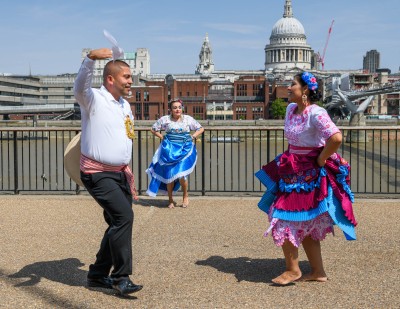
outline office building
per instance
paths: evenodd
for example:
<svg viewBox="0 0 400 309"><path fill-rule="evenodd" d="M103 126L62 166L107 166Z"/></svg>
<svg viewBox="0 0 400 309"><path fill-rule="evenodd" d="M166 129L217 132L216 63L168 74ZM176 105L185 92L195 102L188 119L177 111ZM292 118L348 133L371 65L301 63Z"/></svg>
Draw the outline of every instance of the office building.
<svg viewBox="0 0 400 309"><path fill-rule="evenodd" d="M378 68L380 68L380 53L376 50L369 50L363 58L363 70L366 72L371 73L375 73Z"/></svg>

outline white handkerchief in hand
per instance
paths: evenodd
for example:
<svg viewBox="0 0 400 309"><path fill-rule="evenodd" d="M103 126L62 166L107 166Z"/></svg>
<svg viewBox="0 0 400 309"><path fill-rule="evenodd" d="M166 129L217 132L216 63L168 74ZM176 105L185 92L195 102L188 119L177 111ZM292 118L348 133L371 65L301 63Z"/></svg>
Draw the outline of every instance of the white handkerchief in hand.
<svg viewBox="0 0 400 309"><path fill-rule="evenodd" d="M103 31L105 37L111 42L112 46L113 60L124 58L124 52L122 48L118 46L118 43L114 37L106 30Z"/></svg>

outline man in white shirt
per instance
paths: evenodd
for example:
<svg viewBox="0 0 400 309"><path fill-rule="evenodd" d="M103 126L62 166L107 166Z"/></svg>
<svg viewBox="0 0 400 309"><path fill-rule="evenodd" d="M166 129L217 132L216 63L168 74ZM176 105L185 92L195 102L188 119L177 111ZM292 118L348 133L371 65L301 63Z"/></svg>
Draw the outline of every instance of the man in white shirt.
<svg viewBox="0 0 400 309"><path fill-rule="evenodd" d="M103 209L105 220L109 226L105 232L94 264L90 265L86 284L90 287L113 288L123 295L139 291L143 287L133 283L129 277L132 273L132 231L134 215L132 208L132 194L136 197L136 191L134 187L133 175L128 165L132 156L133 116L129 104L123 97L127 96L131 90L132 78L130 69L128 64L120 60L111 61L106 64L103 75L103 86L99 89L91 88L95 60L112 58L112 49L103 48L90 51L83 62L74 85L74 94L81 108L82 129L81 138L81 158L80 165L82 181L88 191Z"/></svg>

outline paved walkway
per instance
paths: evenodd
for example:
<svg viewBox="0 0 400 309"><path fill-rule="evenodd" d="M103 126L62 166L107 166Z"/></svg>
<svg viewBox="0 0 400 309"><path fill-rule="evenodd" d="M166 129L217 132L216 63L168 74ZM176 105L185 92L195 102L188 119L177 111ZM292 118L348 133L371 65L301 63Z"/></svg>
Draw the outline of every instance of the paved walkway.
<svg viewBox="0 0 400 309"><path fill-rule="evenodd" d="M258 198L248 197L192 197L189 209L177 208L172 210L165 208L166 202L163 198L151 199L145 196L134 207L135 216L134 233L134 281L144 285L144 289L128 298L121 298L114 293L84 288L88 265L92 262L105 227L100 209L89 196L11 196L1 195L0 203L0 308L400 308L400 222L400 200L356 200L355 211L359 224L357 229L358 241L347 242L338 229L335 237L329 236L322 244L325 267L330 279L327 283L298 283L285 287L275 287L269 282L283 270L284 262L281 249L274 246L271 238L263 238L262 233L267 228L266 217L256 206ZM309 270L304 251L300 250L301 268L305 271Z"/></svg>

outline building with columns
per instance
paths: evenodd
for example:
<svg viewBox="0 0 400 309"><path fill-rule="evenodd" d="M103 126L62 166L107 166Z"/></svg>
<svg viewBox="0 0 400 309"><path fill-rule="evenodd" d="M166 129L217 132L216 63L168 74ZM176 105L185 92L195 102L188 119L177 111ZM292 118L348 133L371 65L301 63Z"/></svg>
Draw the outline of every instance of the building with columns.
<svg viewBox="0 0 400 309"><path fill-rule="evenodd" d="M269 44L266 45L265 50L265 70L282 73L293 68L297 68L303 70L310 70L312 59L314 53L310 46L307 44L305 31L303 25L294 17L292 7L292 0L285 0L284 11L283 17L278 20L274 25L271 32Z"/></svg>

